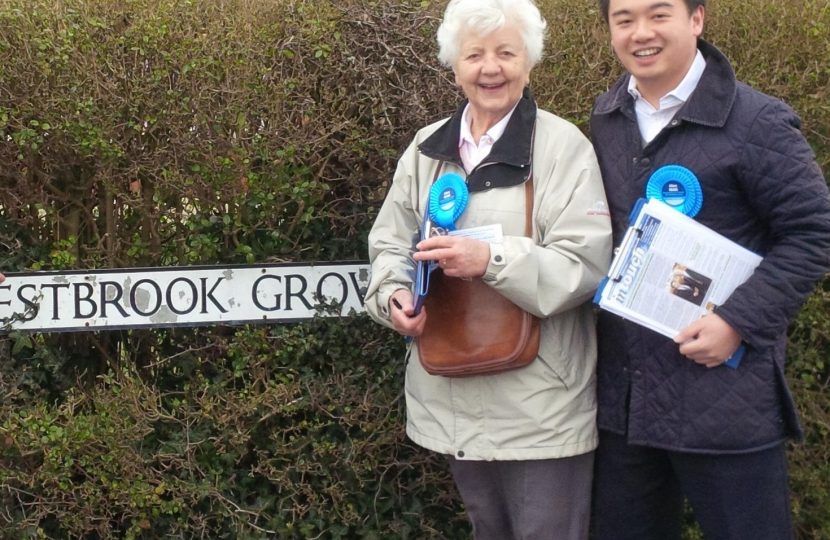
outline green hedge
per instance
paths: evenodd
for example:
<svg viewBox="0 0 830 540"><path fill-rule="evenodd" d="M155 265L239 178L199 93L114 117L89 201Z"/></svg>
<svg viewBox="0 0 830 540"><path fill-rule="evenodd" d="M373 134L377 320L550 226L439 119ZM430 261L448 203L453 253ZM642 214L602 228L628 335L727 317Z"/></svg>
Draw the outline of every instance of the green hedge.
<svg viewBox="0 0 830 540"><path fill-rule="evenodd" d="M5 0L0 11L0 270L15 270L366 259L366 235L387 188L398 155L419 127L451 113L461 96L448 72L437 65L434 34L443 5L412 0ZM469 538L469 528L443 459L414 447L403 435L403 340L362 316L286 325L5 336L0 339L0 527L2 539L60 539ZM786 100L798 111L824 170L830 166L830 13L825 0L711 1L707 36L731 57L744 81ZM808 437L790 451L794 512L800 540L830 538L830 412L828 354L830 283L823 284L793 324L788 371ZM545 60L533 71L532 86L540 105L586 128L591 102L620 73L594 0L541 0L550 28ZM700 537L692 526L686 538Z"/></svg>

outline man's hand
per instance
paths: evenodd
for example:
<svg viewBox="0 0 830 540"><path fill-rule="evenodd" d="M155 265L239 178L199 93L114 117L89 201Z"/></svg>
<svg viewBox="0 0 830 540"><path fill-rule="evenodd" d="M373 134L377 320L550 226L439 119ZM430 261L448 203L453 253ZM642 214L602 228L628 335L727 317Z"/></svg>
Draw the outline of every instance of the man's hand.
<svg viewBox="0 0 830 540"><path fill-rule="evenodd" d="M413 258L417 261L437 260L445 275L451 277L467 278L484 276L489 262L490 252L489 244L478 240L464 237L443 235L444 236L434 236L418 243L415 247L419 250L414 253Z"/></svg>
<svg viewBox="0 0 830 540"><path fill-rule="evenodd" d="M398 289L390 298L389 304L390 316L394 329L403 335L417 337L423 332L426 320L426 310L422 308L419 314L415 317L414 312L413 298L411 292L405 289Z"/></svg>
<svg viewBox="0 0 830 540"><path fill-rule="evenodd" d="M718 366L728 360L741 344L742 338L729 324L716 314L709 314L694 322L682 330L673 340L680 345L680 353L692 360L709 368Z"/></svg>

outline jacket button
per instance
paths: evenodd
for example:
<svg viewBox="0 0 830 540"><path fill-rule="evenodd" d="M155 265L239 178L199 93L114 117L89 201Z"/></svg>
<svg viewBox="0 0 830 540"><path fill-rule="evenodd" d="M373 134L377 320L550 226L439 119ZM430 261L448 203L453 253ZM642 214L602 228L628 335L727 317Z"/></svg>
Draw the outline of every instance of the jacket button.
<svg viewBox="0 0 830 540"><path fill-rule="evenodd" d="M502 262L502 257L499 255L498 255L494 258L495 262L499 263Z"/></svg>
<svg viewBox="0 0 830 540"><path fill-rule="evenodd" d="M675 126L679 124L679 121L676 119L674 119L670 122L671 126Z"/></svg>
<svg viewBox="0 0 830 540"><path fill-rule="evenodd" d="M488 181L486 183L485 181L485 186L488 187L490 187L491 183L492 182Z"/></svg>
<svg viewBox="0 0 830 540"><path fill-rule="evenodd" d="M642 375L641 371L637 370L638 371L634 371L633 375L634 373L635 378L641 378L642 376Z"/></svg>
<svg viewBox="0 0 830 540"><path fill-rule="evenodd" d="M636 158L635 156L632 161L635 164L637 164L638 160L637 156Z"/></svg>
<svg viewBox="0 0 830 540"><path fill-rule="evenodd" d="M463 458L465 455L464 451L458 451L457 454L458 458Z"/></svg>
<svg viewBox="0 0 830 540"><path fill-rule="evenodd" d="M650 163L650 159L648 158L644 158L641 160L641 164L644 166L648 166Z"/></svg>

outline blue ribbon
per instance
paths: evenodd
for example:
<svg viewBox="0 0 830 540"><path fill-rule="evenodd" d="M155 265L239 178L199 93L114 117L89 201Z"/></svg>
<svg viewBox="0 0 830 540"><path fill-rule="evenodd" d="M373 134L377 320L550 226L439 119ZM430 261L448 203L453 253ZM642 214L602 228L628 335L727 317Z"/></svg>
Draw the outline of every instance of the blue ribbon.
<svg viewBox="0 0 830 540"><path fill-rule="evenodd" d="M700 211L703 201L703 194L699 181L693 172L686 168L678 165L668 165L660 168L653 173L649 179L646 188L646 197L658 199L690 217L694 217Z"/></svg>
<svg viewBox="0 0 830 540"><path fill-rule="evenodd" d="M469 197L469 191L466 183L460 175L453 173L447 173L438 178L430 188L428 207L429 215L433 224L448 230L455 230L455 223L465 210Z"/></svg>

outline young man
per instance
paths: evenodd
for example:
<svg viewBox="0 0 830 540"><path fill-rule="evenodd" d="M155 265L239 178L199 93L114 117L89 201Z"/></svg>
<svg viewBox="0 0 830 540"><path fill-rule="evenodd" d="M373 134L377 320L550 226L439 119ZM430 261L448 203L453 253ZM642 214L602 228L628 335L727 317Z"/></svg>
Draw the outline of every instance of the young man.
<svg viewBox="0 0 830 540"><path fill-rule="evenodd" d="M783 540L792 538L784 442L802 435L783 371L787 328L805 299L830 266L830 205L826 183L809 146L799 130L800 121L788 106L737 81L729 62L717 48L699 38L703 30L705 0L601 0L600 4L610 28L612 48L628 72L594 103L591 129L612 214L615 244L619 245L636 199L644 197L649 176L663 165L681 165L694 172L702 187L703 207L695 219L765 258L752 276L715 312L688 326L674 341L606 312L599 314L598 386L600 442L596 457L595 497L597 540L678 540L681 535L684 496L689 502L707 540ZM721 365L743 343L746 350L737 370Z"/></svg>

